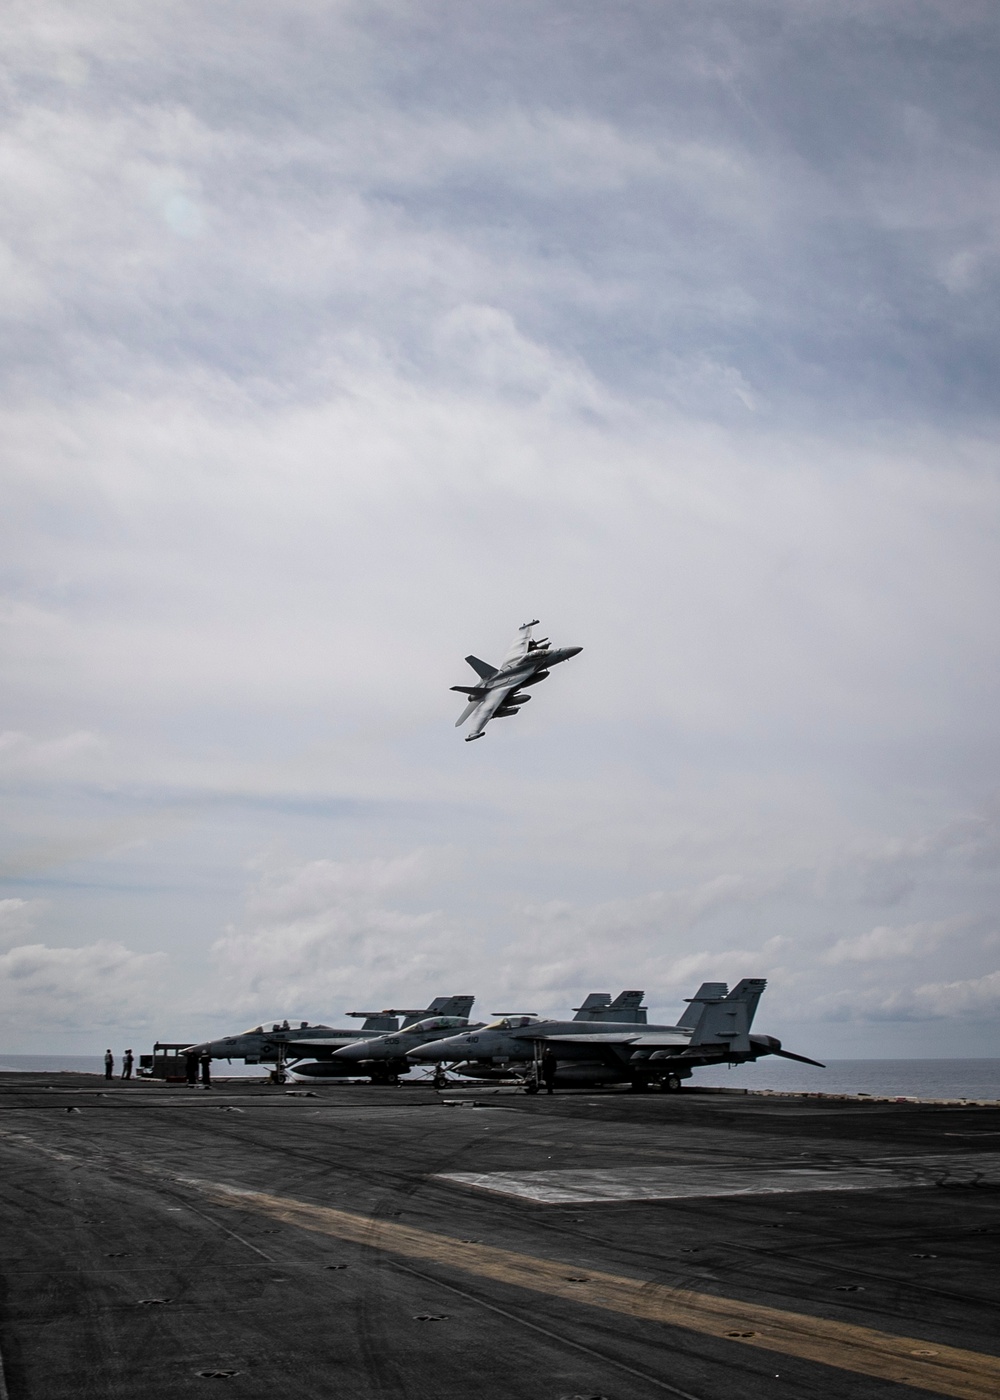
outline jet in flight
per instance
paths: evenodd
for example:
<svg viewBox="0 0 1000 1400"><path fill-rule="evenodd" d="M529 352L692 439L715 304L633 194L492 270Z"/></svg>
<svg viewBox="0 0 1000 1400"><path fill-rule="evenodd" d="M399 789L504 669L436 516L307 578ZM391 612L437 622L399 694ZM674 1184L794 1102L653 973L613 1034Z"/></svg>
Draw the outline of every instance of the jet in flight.
<svg viewBox="0 0 1000 1400"><path fill-rule="evenodd" d="M511 646L499 667L494 667L473 655L464 658L482 679L478 686L452 686L451 690L466 694L468 703L455 725L459 728L473 715L473 726L465 737L468 742L482 737L489 721L497 717L513 717L532 697L523 691L547 678L552 667L579 654L582 647L551 648L548 638L534 640L531 629L539 623L537 619L521 626Z"/></svg>
<svg viewBox="0 0 1000 1400"><path fill-rule="evenodd" d="M724 983L704 983L675 1027L602 1022L599 1028L583 1029L578 1022L561 1022L528 1015L503 1016L477 1031L469 1031L416 1048L409 1058L419 1063L449 1063L455 1072L475 1079L514 1075L522 1077L529 1092L538 1091L538 1065L543 1050L550 1047L557 1057L556 1084L630 1083L636 1091L654 1086L674 1092L698 1065L750 1062L769 1054L810 1064L820 1063L783 1049L775 1037L749 1034L755 1012L767 982L763 978L744 979L730 992Z"/></svg>

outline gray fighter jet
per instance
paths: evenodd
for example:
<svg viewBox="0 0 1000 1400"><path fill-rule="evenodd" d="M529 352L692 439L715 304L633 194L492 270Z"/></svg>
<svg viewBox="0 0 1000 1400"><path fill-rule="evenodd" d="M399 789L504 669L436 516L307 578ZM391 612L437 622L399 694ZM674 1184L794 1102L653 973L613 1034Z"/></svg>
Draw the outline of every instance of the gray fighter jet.
<svg viewBox="0 0 1000 1400"><path fill-rule="evenodd" d="M539 623L537 619L521 626L511 646L499 667L495 667L470 654L465 659L481 678L481 684L471 687L454 685L451 689L469 696L469 703L455 724L459 728L473 715L474 721L470 733L465 736L468 742L482 737L489 720L498 717L513 717L532 697L522 691L547 678L552 667L579 654L582 647L551 648L548 638L534 640L531 629Z"/></svg>
<svg viewBox="0 0 1000 1400"><path fill-rule="evenodd" d="M408 1057L415 1048L452 1036L459 1030L473 1030L481 1028L485 1023L470 1023L467 1019L453 1016L437 1016L418 1021L390 1034L356 1042L336 1050L331 1061L341 1068L340 1073L359 1074L370 1074L373 1082L393 1082L413 1068ZM304 1066L306 1073L315 1067ZM296 1068L295 1073L304 1072Z"/></svg>
<svg viewBox="0 0 1000 1400"><path fill-rule="evenodd" d="M331 1061L335 1051L349 1043L399 1029L401 1023L405 1025L434 1014L466 1017L475 999L471 996L435 998L425 1009L406 1009L390 1008L376 1012L347 1012L348 1017L362 1020L361 1028L337 1028L303 1021L292 1027L288 1020L262 1024L245 1032L186 1047L184 1054L208 1055L212 1059L241 1060L248 1064L276 1064L282 1072L285 1065L308 1056ZM350 1068L330 1068L329 1077L342 1077L351 1073Z"/></svg>
<svg viewBox="0 0 1000 1400"><path fill-rule="evenodd" d="M766 985L765 979L744 979L730 992L724 983L704 983L675 1027L602 1022L599 1028L583 1030L578 1022L562 1022L524 1015L502 1017L478 1031L470 1031L415 1049L410 1058L420 1063L447 1062L457 1073L476 1078L495 1077L497 1072L522 1076L529 1092L537 1091L539 1058L549 1046L557 1056L556 1084L630 1083L636 1091L655 1086L668 1091L677 1090L695 1067L710 1064L747 1062L770 1054L810 1064L820 1063L785 1050L775 1037L749 1034L756 1008Z"/></svg>
<svg viewBox="0 0 1000 1400"><path fill-rule="evenodd" d="M294 1074L308 1079L333 1079L368 1075L375 1084L393 1082L398 1072L390 1068L388 1060L377 1056L372 1063L362 1067L357 1063L340 1058L337 1052L355 1044L366 1044L380 1032L399 1034L410 1027L430 1019L450 1021L454 1030L469 1025L468 1016L474 1001L473 995L437 997L423 1010L390 1009L381 1013L370 1013L360 1032L335 1032L329 1035L300 1040L293 1049L296 1062L308 1058L308 1063L295 1063L290 1066ZM369 1024L375 1020L381 1021L379 1025Z"/></svg>
<svg viewBox="0 0 1000 1400"><path fill-rule="evenodd" d="M460 1028L469 1033L481 1029L485 1023L480 1022L473 1024L455 1016L437 1016L411 1024L400 1030L368 1040L357 1041L334 1052L333 1060L353 1065L356 1073L371 1073L374 1082L393 1081L413 1068L410 1057L412 1052L419 1047L453 1036ZM642 991L623 991L613 1003L609 993L590 993L580 1008L576 1008L575 1024L582 1022L598 1023L609 1020L645 1024L647 1010L640 1005L643 995ZM294 1068L294 1073L311 1072L313 1067Z"/></svg>

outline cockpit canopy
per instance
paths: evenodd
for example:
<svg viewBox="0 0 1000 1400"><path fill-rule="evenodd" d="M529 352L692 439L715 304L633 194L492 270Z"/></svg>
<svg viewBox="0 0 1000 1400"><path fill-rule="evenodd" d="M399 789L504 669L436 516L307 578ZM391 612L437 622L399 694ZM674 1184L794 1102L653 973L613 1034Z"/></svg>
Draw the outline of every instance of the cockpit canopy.
<svg viewBox="0 0 1000 1400"><path fill-rule="evenodd" d="M503 1030L518 1029L541 1021L537 1015L525 1015L505 1016L489 1023L482 1029L487 1030Z"/></svg>
<svg viewBox="0 0 1000 1400"><path fill-rule="evenodd" d="M282 1022L272 1022L267 1033L263 1024L252 1027L240 1033L244 1035L272 1033L286 1031L292 1029L287 1019ZM306 1021L301 1021L298 1025L297 1029L302 1030L309 1029L311 1024Z"/></svg>
<svg viewBox="0 0 1000 1400"><path fill-rule="evenodd" d="M467 1026L468 1022L467 1018L454 1016L438 1016L425 1019L405 1027L405 1033L426 1032L442 1029L459 1030Z"/></svg>

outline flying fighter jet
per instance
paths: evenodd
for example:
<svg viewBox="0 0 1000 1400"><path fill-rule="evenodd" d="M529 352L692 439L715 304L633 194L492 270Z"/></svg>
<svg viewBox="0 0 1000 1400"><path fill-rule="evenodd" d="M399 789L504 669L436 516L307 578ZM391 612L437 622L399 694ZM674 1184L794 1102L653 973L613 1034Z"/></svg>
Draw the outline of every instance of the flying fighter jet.
<svg viewBox="0 0 1000 1400"><path fill-rule="evenodd" d="M548 677L551 667L579 654L581 647L551 648L548 638L536 640L532 636L532 628L539 623L537 619L521 626L499 669L472 655L464 658L481 678L481 684L472 687L455 685L451 689L469 696L469 703L456 723L459 728L474 714L474 722L470 733L465 736L468 742L482 737L487 725L494 717L513 717L532 696L520 692Z"/></svg>
<svg viewBox="0 0 1000 1400"><path fill-rule="evenodd" d="M287 1020L260 1025L245 1032L187 1047L183 1053L206 1055L213 1059L242 1059L248 1064L272 1063L282 1067L288 1062L310 1056L330 1060L336 1050L349 1043L399 1029L400 1023L406 1025L434 1014L466 1017L474 1001L472 996L435 998L428 1008L411 1010L392 1008L377 1012L347 1012L347 1016L364 1021L360 1028L337 1028L303 1021L293 1028ZM353 1072L349 1069L333 1069L325 1072L331 1077L342 1077Z"/></svg>
<svg viewBox="0 0 1000 1400"><path fill-rule="evenodd" d="M558 1058L557 1083L586 1084L628 1082L638 1091L654 1084L667 1091L676 1091L697 1065L749 1062L770 1054L810 1064L820 1063L785 1050L774 1037L749 1034L754 1014L767 982L763 979L743 979L731 992L724 983L704 983L675 1027L602 1022L600 1029L582 1030L579 1023L548 1020L528 1015L501 1017L480 1030L467 1032L414 1049L410 1058L418 1062L450 1062L454 1070L469 1077L488 1078L497 1071L521 1073L530 1092L538 1089L537 1065L543 1049L550 1046Z"/></svg>

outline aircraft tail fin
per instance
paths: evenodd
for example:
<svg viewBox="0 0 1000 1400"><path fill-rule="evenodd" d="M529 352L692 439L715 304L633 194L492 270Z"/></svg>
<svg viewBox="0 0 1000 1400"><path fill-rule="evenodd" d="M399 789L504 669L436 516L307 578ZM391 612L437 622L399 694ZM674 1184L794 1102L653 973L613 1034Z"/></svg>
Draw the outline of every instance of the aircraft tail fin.
<svg viewBox="0 0 1000 1400"><path fill-rule="evenodd" d="M713 1044L724 1045L730 1052L748 1054L751 1049L749 1034L759 1000L766 986L766 980L761 978L747 978L740 981L737 986L722 999L704 999L702 1011L690 1041L691 1047Z"/></svg>
<svg viewBox="0 0 1000 1400"><path fill-rule="evenodd" d="M645 993L641 990L623 990L611 1003L605 1014L605 1019L616 1022L643 1024L647 1024L647 1009L641 1005Z"/></svg>
<svg viewBox="0 0 1000 1400"><path fill-rule="evenodd" d="M613 1001L609 993L591 993L585 999L580 1008L574 1008L576 1014L573 1019L578 1021L646 1024L646 1008L642 1006L643 991L625 990Z"/></svg>
<svg viewBox="0 0 1000 1400"><path fill-rule="evenodd" d="M497 674L497 669L473 655L469 655L465 659L468 664L473 668L482 679L487 681Z"/></svg>
<svg viewBox="0 0 1000 1400"><path fill-rule="evenodd" d="M440 996L433 999L426 1011L421 1013L421 1018L431 1016L451 1016L463 1018L468 1018L475 999L474 995L457 995L453 996Z"/></svg>
<svg viewBox="0 0 1000 1400"><path fill-rule="evenodd" d="M429 1007L421 1009L388 1008L386 1014L401 1017L401 1029L432 1016L444 1015L467 1018L475 999L473 995L459 995L457 996L440 996L432 1000Z"/></svg>
<svg viewBox="0 0 1000 1400"><path fill-rule="evenodd" d="M687 999L688 1007L678 1021L678 1026L694 1029L697 1025L702 1015L705 1004L723 999L728 995L728 984L720 982L707 982L702 984L694 996Z"/></svg>
<svg viewBox="0 0 1000 1400"><path fill-rule="evenodd" d="M399 1028L397 1017L378 1014L366 1015L361 1028L362 1032L383 1033L391 1033Z"/></svg>
<svg viewBox="0 0 1000 1400"><path fill-rule="evenodd" d="M581 1006L575 1009L574 1021L587 1021L596 1019L600 1012L611 1004L611 993L590 993L585 998Z"/></svg>

